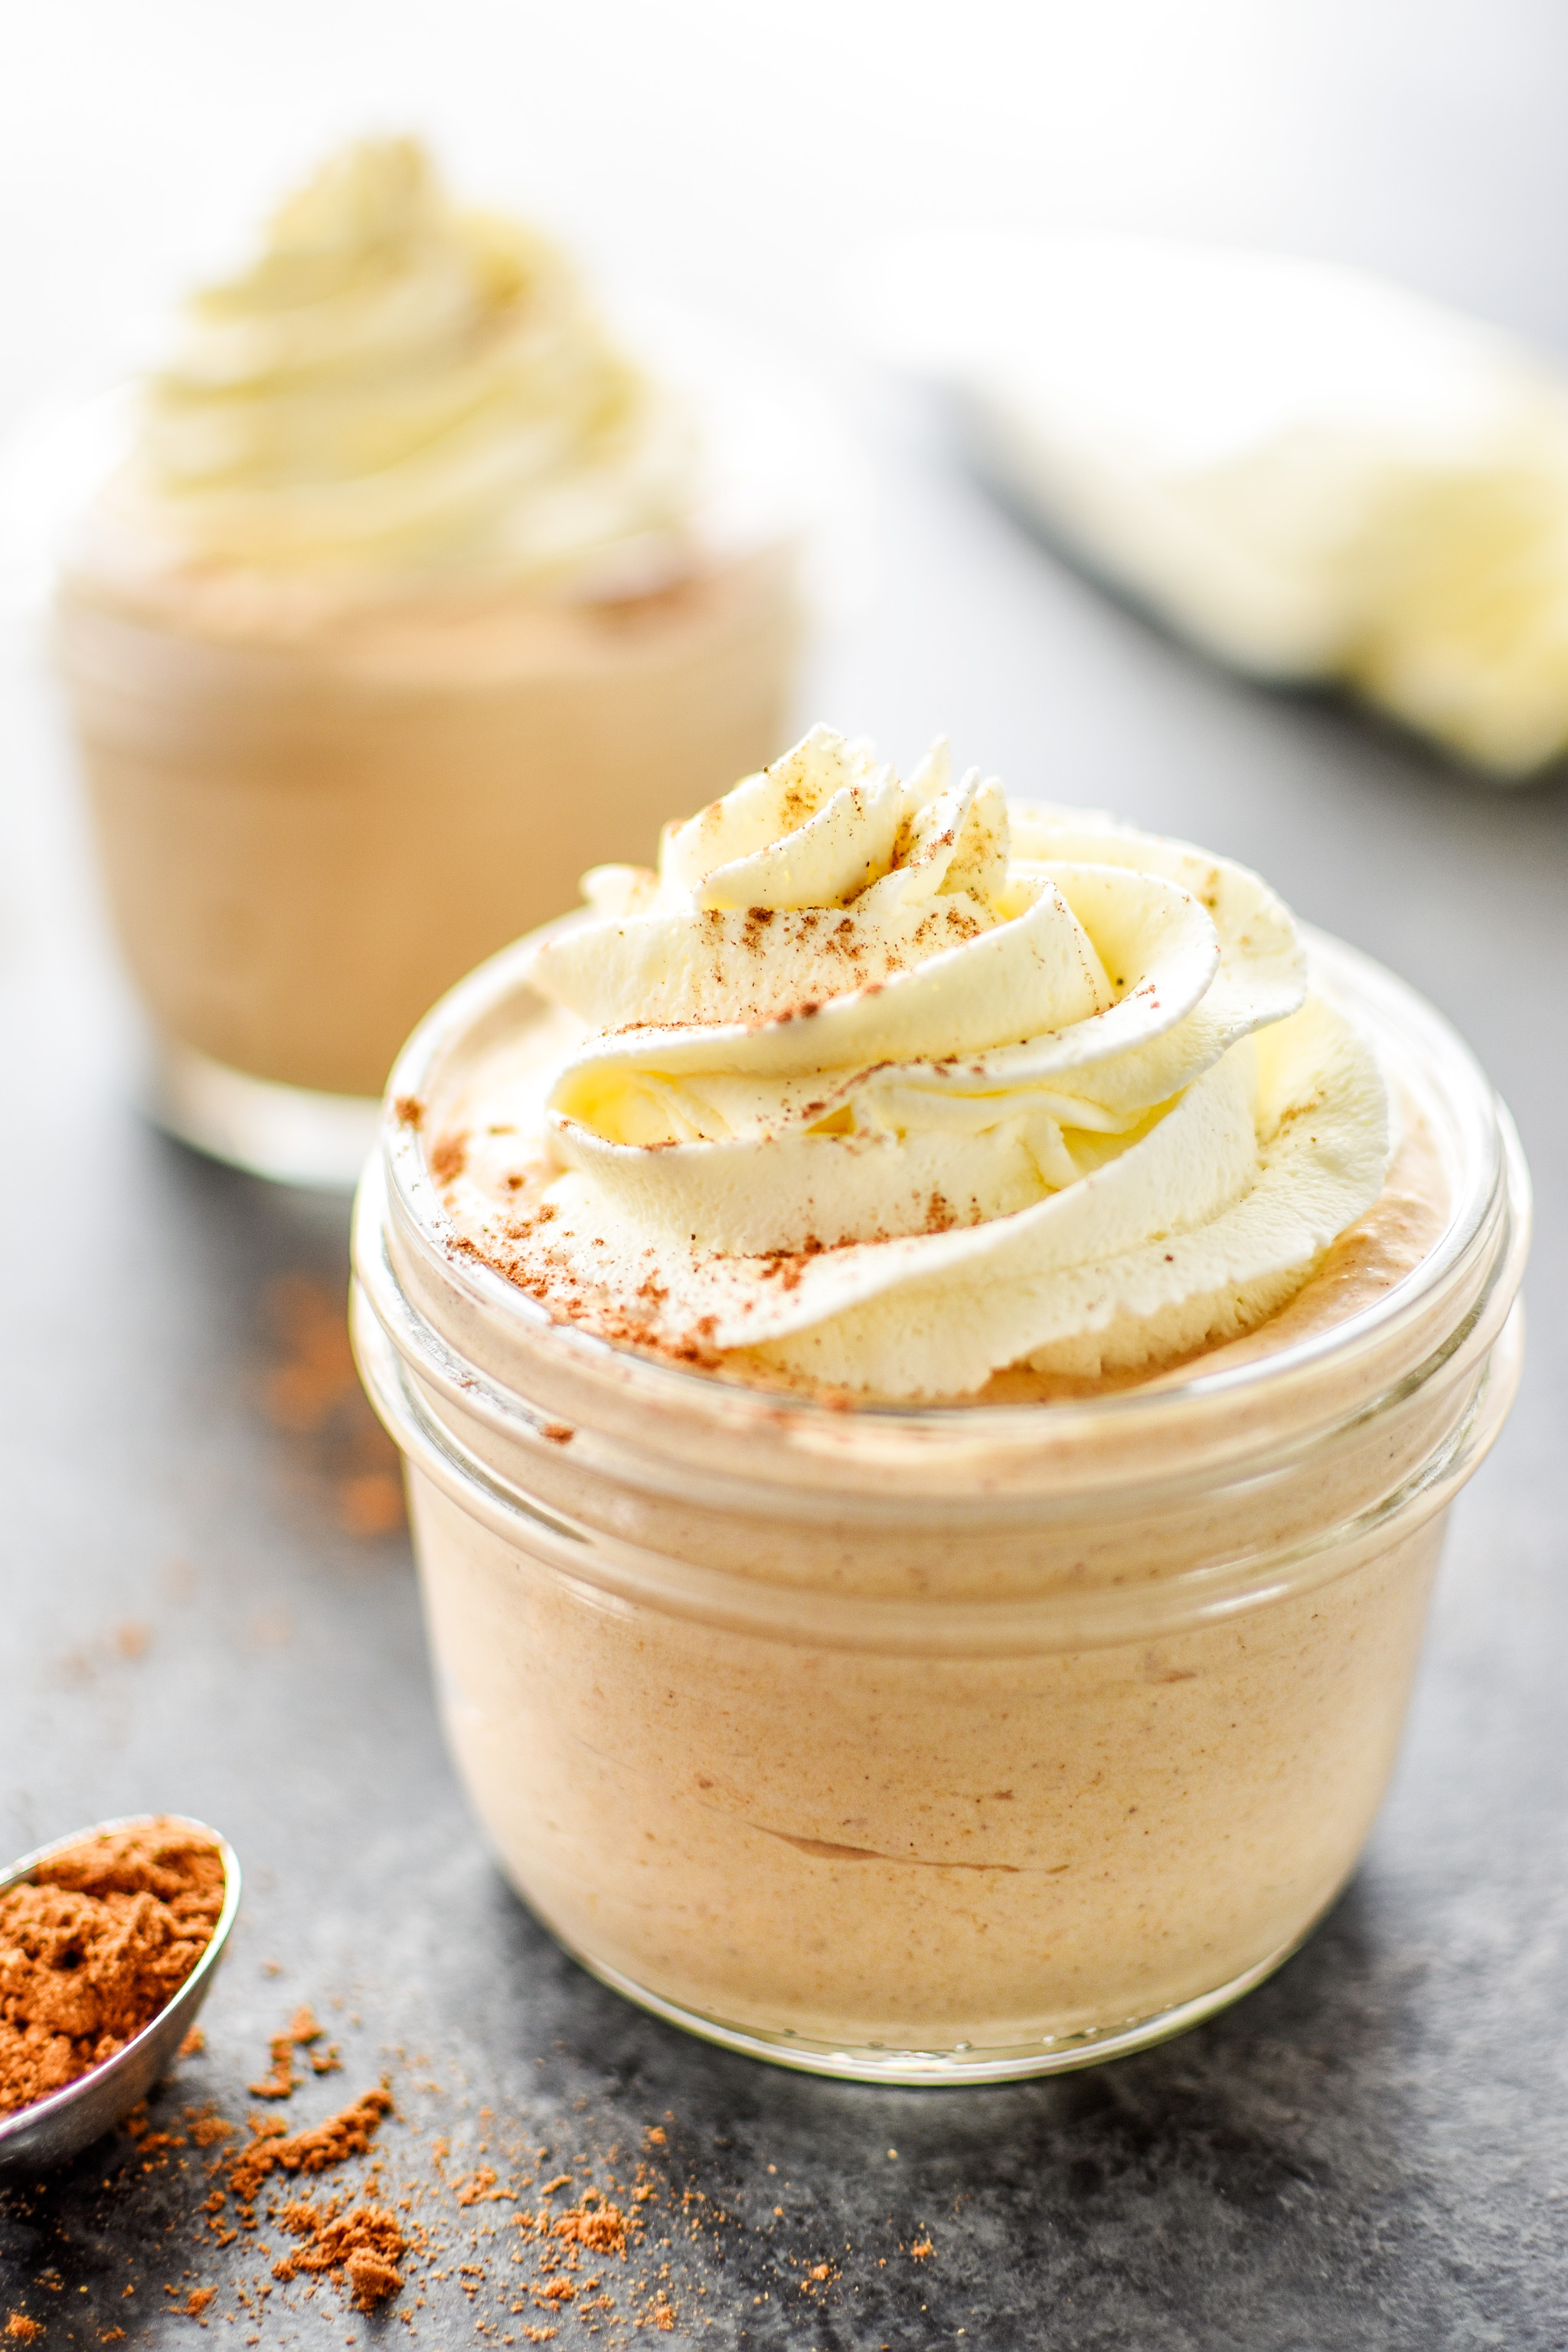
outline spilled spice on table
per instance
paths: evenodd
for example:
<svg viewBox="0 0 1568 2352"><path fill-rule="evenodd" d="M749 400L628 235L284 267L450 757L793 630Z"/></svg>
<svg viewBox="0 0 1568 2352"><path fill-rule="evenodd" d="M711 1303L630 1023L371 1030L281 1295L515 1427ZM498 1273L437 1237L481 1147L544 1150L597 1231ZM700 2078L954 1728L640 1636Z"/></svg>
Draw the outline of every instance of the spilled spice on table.
<svg viewBox="0 0 1568 2352"><path fill-rule="evenodd" d="M252 2095L270 2100L289 2099L296 2086L293 2067L293 2051L299 2047L308 2052L312 2071L319 2075L340 2070L341 2063L335 2045L319 2051L312 2046L324 2040L324 2032L308 2004L300 2007L287 2029L269 2042L269 2072L266 2076L248 2084Z"/></svg>
<svg viewBox="0 0 1568 2352"><path fill-rule="evenodd" d="M310 1486L330 1488L336 1521L347 1532L365 1538L394 1531L405 1523L400 1456L364 1398L348 1338L345 1296L303 1274L291 1274L270 1284L266 1299L267 1315L279 1351L264 1377L261 1398L273 1426L303 1443L302 1467Z"/></svg>
<svg viewBox="0 0 1568 2352"><path fill-rule="evenodd" d="M242 2227L254 2227L254 2201L264 2180L276 2169L289 2174L317 2174L344 2161L350 2156L366 2153L382 2118L394 2109L390 2093L384 2087L370 2091L327 2121L289 2137L279 2118L253 2119L251 2142L236 2155L228 2168L227 2185L238 2205Z"/></svg>
<svg viewBox="0 0 1568 2352"><path fill-rule="evenodd" d="M333 2304L351 2339L356 2313L386 2311L417 2352L469 2341L630 2352L641 2336L697 2333L721 2306L706 2296L737 2293L736 2259L764 2262L758 2305L826 2308L860 2292L868 2273L845 2242L776 2234L784 2214L749 2223L694 2184L679 2188L673 2116L641 2131L642 2156L589 2155L576 2139L538 2146L488 2108L447 2122L419 2095L448 2096L426 2074L430 2063L401 2053L398 2106L390 2081L292 2132L273 2104L240 2121L213 2106L185 2105L180 2129L155 2098L130 2130L135 2156L115 2180L116 2194L135 2197L149 2172L173 2185L184 2173L187 2234L163 2286L172 2310L246 2345L306 2316L327 2320ZM290 2072L321 2037L312 2011L299 2007L280 2036ZM906 2225L898 2252L917 2265L935 2255L931 2234ZM752 2180L771 2203L784 2182L760 2180ZM302 2072L290 2095L299 2100L312 2084ZM89 2341L117 2341L100 2326ZM554 2127L576 2135L586 2121Z"/></svg>
<svg viewBox="0 0 1568 2352"><path fill-rule="evenodd" d="M409 2242L393 2212L367 2205L343 2210L332 2204L321 2208L303 2200L292 2200L276 2216L279 2228L302 2242L298 2250L273 2263L273 2276L285 2284L301 2274L344 2273L354 2309L369 2310L403 2289L404 2281L399 2269Z"/></svg>

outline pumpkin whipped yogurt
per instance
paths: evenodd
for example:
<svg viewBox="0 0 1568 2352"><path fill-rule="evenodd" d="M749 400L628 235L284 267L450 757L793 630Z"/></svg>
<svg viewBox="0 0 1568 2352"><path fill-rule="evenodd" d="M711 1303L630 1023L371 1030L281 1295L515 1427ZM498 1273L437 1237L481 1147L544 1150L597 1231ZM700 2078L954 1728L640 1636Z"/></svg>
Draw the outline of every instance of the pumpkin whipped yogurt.
<svg viewBox="0 0 1568 2352"><path fill-rule="evenodd" d="M185 305L167 362L142 386L134 449L81 520L59 582L58 641L115 927L155 1034L163 1117L187 1139L272 1174L319 1180L362 1166L389 1066L414 1023L466 970L568 904L590 858L643 853L678 793L715 791L782 743L803 621L799 565L807 515L802 446L772 379L741 382L697 347L661 373L621 346L572 261L527 225L456 202L415 140L377 140L345 149L280 207L250 262Z"/></svg>
<svg viewBox="0 0 1568 2352"><path fill-rule="evenodd" d="M1504 1116L1457 1037L1396 981L1329 940L1310 947L1267 886L1228 861L1073 811L1018 803L937 750L906 782L865 748L822 730L664 837L658 871L599 869L587 909L503 950L432 1013L401 1056L356 1222L355 1344L371 1396L404 1452L438 1693L451 1748L508 1877L565 1944L614 1986L681 2024L755 2053L854 2077L921 2081L1047 2072L1159 2038L1247 1990L1302 1937L1352 1871L1393 1768L1448 1501L1495 1434L1514 1386L1527 1192Z"/></svg>
<svg viewBox="0 0 1568 2352"><path fill-rule="evenodd" d="M957 781L940 744L906 783L869 749L818 727L784 757L663 837L658 872L610 866L585 877L592 915L542 937L528 971L556 1013L521 1069L501 1058L448 1118L438 1150L447 1206L465 1239L557 1317L712 1370L891 1400L972 1394L1009 1370L1076 1382L1147 1375L1253 1329L1291 1298L1383 1192L1391 1153L1389 1093L1371 1046L1309 978L1305 951L1287 908L1258 877L1228 861L1076 811L1015 803L975 769ZM1401 1170L1414 1263L1439 1217L1407 1214L1419 1139Z"/></svg>

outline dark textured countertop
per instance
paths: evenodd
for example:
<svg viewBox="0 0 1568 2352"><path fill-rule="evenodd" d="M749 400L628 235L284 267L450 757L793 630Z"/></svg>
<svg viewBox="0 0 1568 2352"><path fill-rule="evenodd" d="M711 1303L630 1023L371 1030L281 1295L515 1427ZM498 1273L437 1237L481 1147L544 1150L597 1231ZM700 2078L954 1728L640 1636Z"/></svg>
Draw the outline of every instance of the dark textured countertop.
<svg viewBox="0 0 1568 2352"><path fill-rule="evenodd" d="M1540 1190L1529 1371L1511 1425L1457 1509L1423 1674L1394 1790L1355 1885L1303 1952L1236 2011L1153 2053L1069 2077L977 2092L880 2092L788 2075L700 2046L630 2009L566 1961L501 1885L467 1815L437 1734L389 1450L356 1393L342 1333L347 1207L255 1183L167 1144L130 1107L132 1039L100 929L65 762L36 662L13 646L4 681L6 851L0 872L0 995L10 1116L1 1160L0 1843L7 1855L106 1815L168 1807L221 1825L247 1869L245 1910L206 2013L206 2045L153 2101L151 2142L119 2135L47 2185L0 2193L0 2319L41 2322L45 2352L111 2341L328 2345L591 2340L760 2347L1157 2347L1168 2352L1331 2352L1568 2344L1565 1850L1563 1426L1568 1411L1568 791L1489 793L1330 701L1269 698L1205 669L1055 565L960 472L919 407L877 394L865 411L884 490L884 596L876 614L823 660L811 707L910 760L936 728L1016 788L1106 806L1256 863L1311 918L1383 958L1431 994L1475 1045L1517 1113ZM389 2075L397 2107L376 2141L384 2182L438 2251L389 2311L363 2319L332 2285L272 2283L278 2233L231 2239L203 2208L224 2145L187 2123L206 2109L243 2126L269 2041L308 2000L342 2052L342 2072L306 2079L286 2112L294 2129ZM634 2259L597 2265L616 2309L521 2293L511 2204L452 2186L488 2164L500 2189L555 2176L652 2189Z"/></svg>

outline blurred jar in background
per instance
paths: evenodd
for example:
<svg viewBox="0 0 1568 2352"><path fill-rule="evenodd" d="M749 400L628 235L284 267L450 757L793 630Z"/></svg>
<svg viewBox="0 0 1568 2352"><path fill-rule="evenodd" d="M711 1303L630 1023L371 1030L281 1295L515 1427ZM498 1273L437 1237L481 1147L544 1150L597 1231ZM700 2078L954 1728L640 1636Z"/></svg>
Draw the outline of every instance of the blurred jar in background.
<svg viewBox="0 0 1568 2352"><path fill-rule="evenodd" d="M773 395L690 338L649 373L611 340L566 258L520 224L453 205L418 142L397 139L351 147L282 207L255 263L189 303L175 358L142 389L134 446L76 530L58 589L58 643L114 922L157 1038L158 1117L189 1142L269 1175L312 1182L352 1179L374 1132L373 1098L419 1013L473 964L574 898L581 870L605 858L649 856L662 814L717 795L781 747L802 631L798 579L806 457Z"/></svg>

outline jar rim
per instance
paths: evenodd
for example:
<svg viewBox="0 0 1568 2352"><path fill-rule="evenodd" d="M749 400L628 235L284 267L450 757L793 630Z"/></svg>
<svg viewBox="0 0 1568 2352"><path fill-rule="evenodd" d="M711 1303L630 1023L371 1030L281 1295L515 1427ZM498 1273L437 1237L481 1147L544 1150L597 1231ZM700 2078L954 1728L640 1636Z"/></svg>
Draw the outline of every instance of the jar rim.
<svg viewBox="0 0 1568 2352"><path fill-rule="evenodd" d="M991 1404L970 1400L843 1403L675 1364L550 1317L542 1305L469 1250L447 1211L426 1160L426 1114L463 1055L492 1046L532 996L523 972L540 932L515 942L473 971L434 1007L405 1045L388 1082L375 1181L367 1183L362 1213L391 1218L404 1241L439 1264L443 1282L484 1315L498 1315L521 1339L542 1340L588 1379L608 1376L626 1398L778 1433L897 1432L941 1447L959 1432L1003 1450L1048 1438L1064 1447L1090 1430L1116 1433L1120 1445L1200 1412L1206 1419L1247 1398L1337 1382L1371 1357L1401 1355L1400 1341L1448 1285L1462 1288L1473 1320L1475 1284L1462 1277L1490 1247L1495 1278L1521 1260L1529 1220L1529 1179L1510 1119L1467 1045L1427 1001L1369 957L1329 935L1302 925L1315 975L1363 1019L1394 1086L1403 1086L1436 1126L1450 1187L1444 1231L1420 1262L1382 1296L1335 1324L1237 1364L1206 1371L1201 1354L1185 1369L1104 1395ZM408 1103L422 1107L417 1122L405 1116Z"/></svg>

